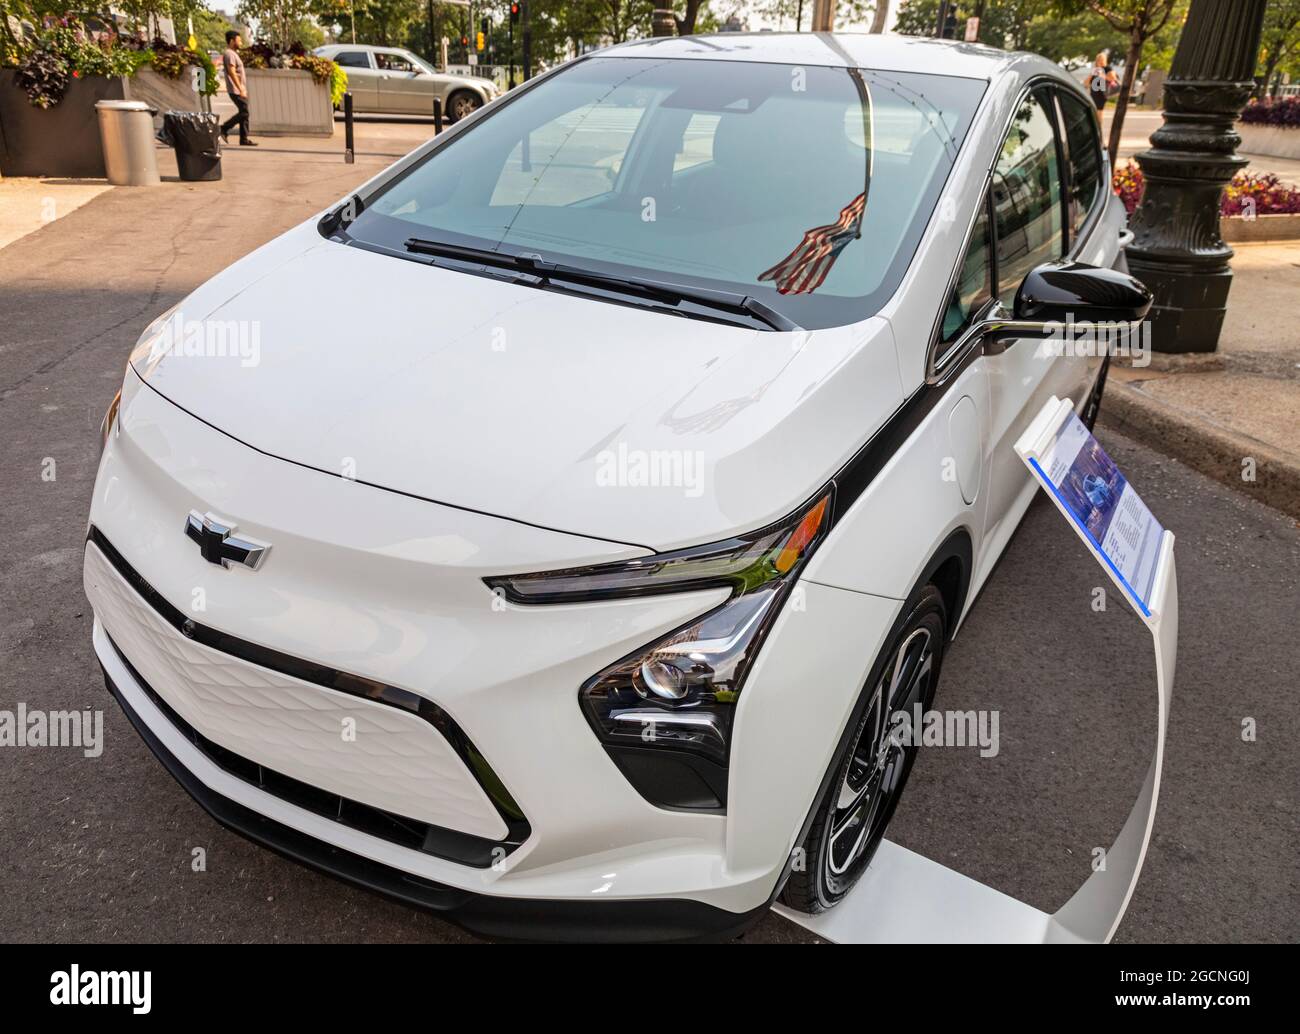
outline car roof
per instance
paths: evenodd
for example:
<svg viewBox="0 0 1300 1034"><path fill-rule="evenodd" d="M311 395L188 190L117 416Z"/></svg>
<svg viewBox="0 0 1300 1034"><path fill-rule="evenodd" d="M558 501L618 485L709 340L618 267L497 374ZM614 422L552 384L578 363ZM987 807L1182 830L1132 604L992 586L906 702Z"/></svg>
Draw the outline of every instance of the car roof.
<svg viewBox="0 0 1300 1034"><path fill-rule="evenodd" d="M406 48L398 47L363 44L335 43L316 48L317 51L339 51L343 50L371 52L373 53L380 52L411 53Z"/></svg>
<svg viewBox="0 0 1300 1034"><path fill-rule="evenodd" d="M760 32L659 37L630 41L598 52L602 56L755 61L784 64L871 68L875 70L928 73L986 80L1013 66L1031 66L1036 74L1058 66L1036 55L1009 52L977 44L898 35L839 33L784 33Z"/></svg>

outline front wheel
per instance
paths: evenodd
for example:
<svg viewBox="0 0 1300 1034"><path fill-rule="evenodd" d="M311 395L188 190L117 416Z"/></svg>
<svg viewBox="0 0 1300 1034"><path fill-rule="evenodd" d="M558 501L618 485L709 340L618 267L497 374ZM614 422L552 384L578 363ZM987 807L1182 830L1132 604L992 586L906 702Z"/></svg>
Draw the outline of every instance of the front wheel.
<svg viewBox="0 0 1300 1034"><path fill-rule="evenodd" d="M931 706L940 671L946 639L947 616L942 594L932 585L927 585L910 604L908 617L886 651L879 677L864 689L865 705L842 755L835 761L834 775L802 846L801 865L794 865L781 897L788 906L812 915L835 906L857 882L879 846L905 786L917 753L917 736L903 736L900 714L912 722L914 705L920 704L923 711Z"/></svg>
<svg viewBox="0 0 1300 1034"><path fill-rule="evenodd" d="M482 106L482 100L477 94L467 91L459 91L450 97L448 103L448 110L450 117L453 121L458 121L470 115Z"/></svg>

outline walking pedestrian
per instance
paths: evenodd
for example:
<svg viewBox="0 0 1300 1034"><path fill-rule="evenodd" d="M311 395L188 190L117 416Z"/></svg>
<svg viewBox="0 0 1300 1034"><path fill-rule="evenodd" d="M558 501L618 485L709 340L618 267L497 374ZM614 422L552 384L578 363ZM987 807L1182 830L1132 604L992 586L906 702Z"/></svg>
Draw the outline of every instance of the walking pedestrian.
<svg viewBox="0 0 1300 1034"><path fill-rule="evenodd" d="M1099 53L1096 57L1094 64L1085 79L1085 86L1099 113L1105 108L1113 72L1109 70L1105 53Z"/></svg>
<svg viewBox="0 0 1300 1034"><path fill-rule="evenodd" d="M239 144L245 146L258 146L249 137L249 111L247 85L244 73L244 66L238 52L242 44L241 36L237 30L228 30L225 35L227 46L223 54L222 63L228 94L236 107L236 114L220 127L220 132L224 141L228 143L230 130L237 125L239 129Z"/></svg>

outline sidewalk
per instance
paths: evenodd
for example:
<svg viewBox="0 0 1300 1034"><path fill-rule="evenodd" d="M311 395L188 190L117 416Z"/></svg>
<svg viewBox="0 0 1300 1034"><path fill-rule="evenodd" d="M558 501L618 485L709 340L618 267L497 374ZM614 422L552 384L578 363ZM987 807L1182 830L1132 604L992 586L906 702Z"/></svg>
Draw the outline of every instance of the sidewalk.
<svg viewBox="0 0 1300 1034"><path fill-rule="evenodd" d="M1118 157L1120 164L1137 154L1150 149L1149 137L1163 124L1163 115L1161 111L1136 110L1131 108L1127 111L1122 131ZM1300 185L1300 161L1278 157L1241 153L1250 161L1246 171L1254 174L1275 173L1284 184ZM1103 113L1103 144L1108 140L1115 107L1111 102Z"/></svg>
<svg viewBox="0 0 1300 1034"><path fill-rule="evenodd" d="M111 187L105 181L50 178L8 178L0 178L0 249L40 229L47 224L72 212Z"/></svg>
<svg viewBox="0 0 1300 1034"><path fill-rule="evenodd" d="M1300 518L1300 324L1292 315L1300 292L1300 242L1235 244L1234 277L1218 353L1206 356L1169 356L1156 353L1150 366L1136 369L1112 364L1100 420L1211 477L1296 518Z"/></svg>

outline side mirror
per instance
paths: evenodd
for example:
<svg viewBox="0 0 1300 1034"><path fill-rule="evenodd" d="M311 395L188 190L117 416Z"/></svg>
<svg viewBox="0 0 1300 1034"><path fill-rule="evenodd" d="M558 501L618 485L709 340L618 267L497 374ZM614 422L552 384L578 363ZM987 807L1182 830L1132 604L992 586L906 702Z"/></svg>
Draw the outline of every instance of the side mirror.
<svg viewBox="0 0 1300 1034"><path fill-rule="evenodd" d="M1043 334L1049 324L1087 323L1096 324L1134 324L1146 317L1152 305L1152 294L1143 284L1131 276L1112 269L1095 267L1076 262L1056 261L1036 266L1026 277L1016 293L1013 315L1008 319L989 318L982 327L986 347L989 352L1001 351L1011 339Z"/></svg>
<svg viewBox="0 0 1300 1034"><path fill-rule="evenodd" d="M1095 267L1075 262L1053 262L1034 267L1022 283L1015 298L1015 318L1048 322L1080 321L1133 323L1145 318L1152 304L1152 295L1146 287L1130 275L1112 269Z"/></svg>

